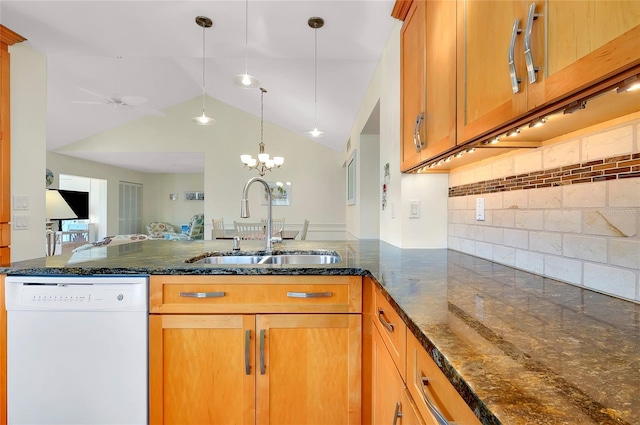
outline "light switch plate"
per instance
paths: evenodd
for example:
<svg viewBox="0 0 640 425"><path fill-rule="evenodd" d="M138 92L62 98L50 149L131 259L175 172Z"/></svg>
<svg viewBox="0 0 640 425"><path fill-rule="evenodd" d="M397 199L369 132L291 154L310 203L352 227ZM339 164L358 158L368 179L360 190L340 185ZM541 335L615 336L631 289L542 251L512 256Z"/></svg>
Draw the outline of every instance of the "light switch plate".
<svg viewBox="0 0 640 425"><path fill-rule="evenodd" d="M14 195L13 198L13 209L17 211L21 211L28 210L29 208L29 199L28 195Z"/></svg>
<svg viewBox="0 0 640 425"><path fill-rule="evenodd" d="M411 219L420 217L420 202L417 200L410 200L410 211L409 218Z"/></svg>
<svg viewBox="0 0 640 425"><path fill-rule="evenodd" d="M476 221L484 221L485 219L485 199L483 198L477 198L476 201Z"/></svg>

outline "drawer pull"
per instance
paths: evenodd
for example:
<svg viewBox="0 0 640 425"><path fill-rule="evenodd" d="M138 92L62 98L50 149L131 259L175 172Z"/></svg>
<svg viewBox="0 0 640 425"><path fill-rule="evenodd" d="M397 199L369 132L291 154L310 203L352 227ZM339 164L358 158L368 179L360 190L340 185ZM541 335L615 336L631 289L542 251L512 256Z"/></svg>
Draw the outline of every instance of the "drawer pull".
<svg viewBox="0 0 640 425"><path fill-rule="evenodd" d="M519 92L519 84L521 81L517 76L516 68L515 63L515 48L516 36L522 31L519 27L520 18L516 18L513 26L511 36L509 49L508 56L508 61L512 91L514 94Z"/></svg>
<svg viewBox="0 0 640 425"><path fill-rule="evenodd" d="M260 338L259 349L260 355L259 353L260 359L260 372L263 376L266 372L265 359L264 355L265 355L264 351L265 337L265 330L263 329L264 330L260 330Z"/></svg>
<svg viewBox="0 0 640 425"><path fill-rule="evenodd" d="M394 331L394 325L388 321L385 317L384 312L380 307L378 310L378 318L380 322L389 332L393 333Z"/></svg>
<svg viewBox="0 0 640 425"><path fill-rule="evenodd" d="M397 402L396 405L394 413L393 425L397 425L398 419L403 417L402 416L401 406L400 402Z"/></svg>
<svg viewBox="0 0 640 425"><path fill-rule="evenodd" d="M246 330L245 333L245 351L244 355L245 359L245 371L246 375L250 375L251 373L250 358L250 330Z"/></svg>
<svg viewBox="0 0 640 425"><path fill-rule="evenodd" d="M531 35L533 23L534 19L537 19L539 15L535 13L536 5L534 1L530 6L525 30L524 43L524 49L525 61L528 75L529 83L531 84L536 82L536 74L539 68L534 65L534 63L531 48Z"/></svg>
<svg viewBox="0 0 640 425"><path fill-rule="evenodd" d="M332 292L315 292L317 293L311 292L287 292L287 297L294 298L327 298L332 296Z"/></svg>
<svg viewBox="0 0 640 425"><path fill-rule="evenodd" d="M424 401L427 407L430 412L435 418L438 425L449 425L451 424L444 416L439 410L427 393L426 388L428 384L428 378L423 376L424 377L418 377L419 380L418 385Z"/></svg>
<svg viewBox="0 0 640 425"><path fill-rule="evenodd" d="M225 292L180 292L180 297L197 298L210 298L223 297L226 295Z"/></svg>

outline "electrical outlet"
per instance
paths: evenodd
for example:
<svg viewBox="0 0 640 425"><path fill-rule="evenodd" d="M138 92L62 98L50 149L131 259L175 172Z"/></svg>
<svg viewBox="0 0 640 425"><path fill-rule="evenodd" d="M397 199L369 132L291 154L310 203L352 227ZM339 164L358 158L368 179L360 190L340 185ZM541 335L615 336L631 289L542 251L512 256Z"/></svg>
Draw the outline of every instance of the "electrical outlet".
<svg viewBox="0 0 640 425"><path fill-rule="evenodd" d="M484 221L485 219L485 199L483 198L477 198L476 201L476 221Z"/></svg>

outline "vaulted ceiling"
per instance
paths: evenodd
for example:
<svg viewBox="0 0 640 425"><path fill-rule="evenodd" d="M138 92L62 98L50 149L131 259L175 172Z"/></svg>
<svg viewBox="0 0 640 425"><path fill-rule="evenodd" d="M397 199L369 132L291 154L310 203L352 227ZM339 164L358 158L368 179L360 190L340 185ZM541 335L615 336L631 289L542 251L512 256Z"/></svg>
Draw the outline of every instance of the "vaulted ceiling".
<svg viewBox="0 0 640 425"><path fill-rule="evenodd" d="M1 0L0 5L0 23L29 39L25 42L47 57L47 151L55 149L202 95L203 61L203 29L195 23L195 16L203 15L213 19L213 27L205 30L205 94L256 116L260 115L260 91L241 89L234 84L233 77L247 71L261 80L261 85L268 89L269 121L303 136L316 125L327 134L317 141L335 150L343 150L361 102L394 24L394 19L390 16L394 1L390 0L251 0L203 1L151 0L129 1L103 0L68 1L48 0ZM91 93L109 96L139 96L147 100L140 106L121 108L107 105L75 102L101 102L105 100ZM132 158L98 155L91 160L124 164ZM315 15L325 19L325 26L314 31L306 22ZM317 61L315 59L314 38L317 34ZM317 63L317 86L314 77ZM161 167L162 161L156 158L156 164ZM317 105L314 101L317 87Z"/></svg>

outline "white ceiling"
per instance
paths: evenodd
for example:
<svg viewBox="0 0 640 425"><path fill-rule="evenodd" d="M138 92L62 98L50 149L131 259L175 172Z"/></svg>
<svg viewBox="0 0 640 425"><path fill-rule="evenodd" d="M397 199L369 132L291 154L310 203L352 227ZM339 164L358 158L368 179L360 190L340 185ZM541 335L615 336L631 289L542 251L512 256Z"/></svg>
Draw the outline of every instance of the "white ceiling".
<svg viewBox="0 0 640 425"><path fill-rule="evenodd" d="M248 43L245 44L245 0L208 1L150 0L131 1L95 0L0 0L0 23L28 39L26 43L47 56L47 150L52 150L104 131L140 117L202 95L202 28L195 23L195 16L204 15L213 19L213 27L206 30L206 94L256 116L260 115L259 94L254 90L244 90L234 85L232 76L245 72L245 59L249 73L259 78L262 86L268 89L269 121L302 135L314 127L314 31L306 23L311 16L319 16L325 19L325 26L317 31L317 126L327 134L316 140L337 151L343 151L361 102L394 23L391 13L394 0L248 0ZM180 172L176 165L181 159L171 154L171 168L165 168L162 154L144 169L137 168L141 163L129 153L104 155L83 154L83 158L146 172ZM149 100L142 107L115 111L109 106L70 103L97 99L79 88L107 95L118 94L118 84L121 96L141 96ZM185 171L193 172L192 154L186 153L184 163L192 165ZM160 168L149 168L156 163Z"/></svg>

